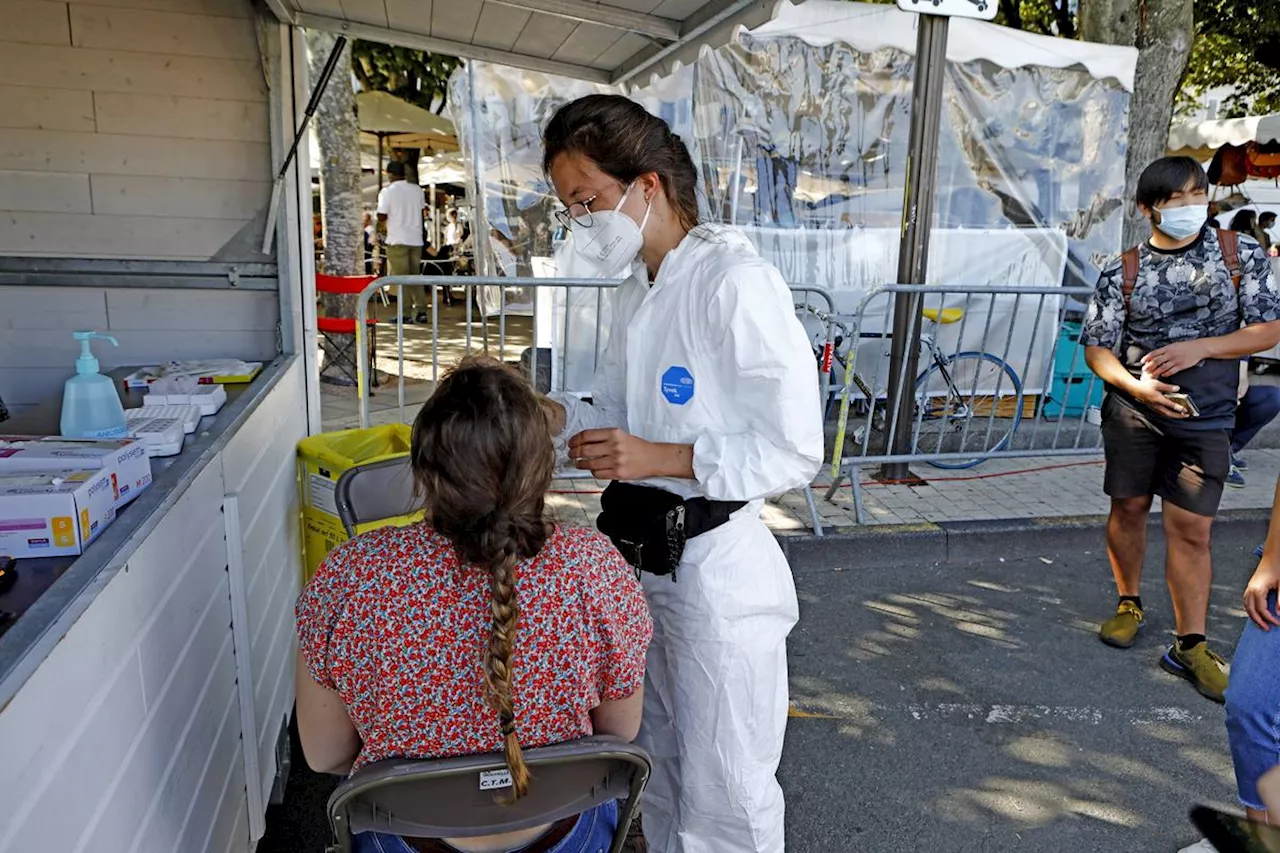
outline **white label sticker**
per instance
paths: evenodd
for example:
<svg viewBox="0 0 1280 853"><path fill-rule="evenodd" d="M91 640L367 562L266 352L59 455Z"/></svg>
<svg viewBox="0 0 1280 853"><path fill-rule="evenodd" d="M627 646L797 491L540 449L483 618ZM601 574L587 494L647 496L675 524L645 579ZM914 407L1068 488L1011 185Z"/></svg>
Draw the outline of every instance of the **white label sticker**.
<svg viewBox="0 0 1280 853"><path fill-rule="evenodd" d="M310 503L316 509L334 516L338 515L335 496L336 488L335 482L319 474L313 473L309 476L310 490Z"/></svg>
<svg viewBox="0 0 1280 853"><path fill-rule="evenodd" d="M512 787L512 780L510 772L506 769L501 770L485 771L480 773L479 789L483 791Z"/></svg>

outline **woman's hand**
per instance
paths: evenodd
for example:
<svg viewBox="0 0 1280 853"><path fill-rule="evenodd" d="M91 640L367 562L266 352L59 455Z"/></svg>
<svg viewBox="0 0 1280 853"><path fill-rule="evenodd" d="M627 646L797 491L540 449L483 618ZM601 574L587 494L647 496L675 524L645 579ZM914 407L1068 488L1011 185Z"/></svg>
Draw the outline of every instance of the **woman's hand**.
<svg viewBox="0 0 1280 853"><path fill-rule="evenodd" d="M1269 631L1272 626L1280 626L1280 620L1267 608L1269 594L1280 589L1280 561L1268 550L1264 550L1264 554L1248 584L1243 595L1243 605L1251 620L1264 631Z"/></svg>
<svg viewBox="0 0 1280 853"><path fill-rule="evenodd" d="M569 455L579 469L590 470L596 478L611 480L637 480L660 476L692 478L692 447L688 445L665 444L649 442L616 428L587 430L574 436L568 443Z"/></svg>

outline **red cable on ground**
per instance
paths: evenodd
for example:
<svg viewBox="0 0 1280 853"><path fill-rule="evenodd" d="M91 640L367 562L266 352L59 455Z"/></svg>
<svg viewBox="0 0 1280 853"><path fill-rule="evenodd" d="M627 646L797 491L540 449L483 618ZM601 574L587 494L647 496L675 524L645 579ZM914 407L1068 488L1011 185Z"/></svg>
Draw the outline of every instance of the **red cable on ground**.
<svg viewBox="0 0 1280 853"><path fill-rule="evenodd" d="M884 481L872 480L859 482L861 486L916 485L925 485L935 482L958 482L983 480L1025 474L1103 464L1103 460L1090 460L1081 462L1065 463L1001 472L964 476L932 477L919 484L916 480L904 480ZM600 494L604 490L598 489L589 490L549 490L549 494ZM851 488L850 484L841 488Z"/></svg>
<svg viewBox="0 0 1280 853"><path fill-rule="evenodd" d="M926 484L936 482L958 482L991 479L1009 476L1085 466L1099 465L1103 464L1105 460L1090 460L1081 462L1065 463L1001 472L963 476L921 478L925 480L923 484L912 480L881 481L875 480L860 482L861 486Z"/></svg>

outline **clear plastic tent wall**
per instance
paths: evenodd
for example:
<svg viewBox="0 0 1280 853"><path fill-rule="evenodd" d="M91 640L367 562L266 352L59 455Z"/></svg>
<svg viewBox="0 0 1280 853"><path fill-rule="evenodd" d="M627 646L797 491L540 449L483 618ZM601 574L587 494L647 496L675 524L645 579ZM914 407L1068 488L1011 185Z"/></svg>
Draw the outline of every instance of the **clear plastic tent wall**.
<svg viewBox="0 0 1280 853"><path fill-rule="evenodd" d="M915 59L899 46L860 51L838 40L822 45L774 26L766 37L743 32L737 42L703 53L696 63L628 94L667 121L689 145L700 173L703 218L740 226L794 286L820 286L836 293L838 310L851 313L870 292L895 279ZM1019 284L1033 286L1095 283L1095 266L1120 248L1128 94L1121 82L1078 65L1005 67L979 57L947 64L928 284L940 285ZM555 204L541 171L540 130L558 106L582 95L610 87L475 62L455 77L451 103L464 151L482 178L484 213L491 236L491 271L551 275L566 248L553 215ZM1054 343L1044 323L1056 324L1061 300L1011 297L971 304L966 335L1013 341L1013 353L1039 329L1036 347L1023 378L1028 393L1042 389ZM593 293L573 292L547 306L557 357L552 367L569 390L587 390L609 313ZM881 347L865 346L858 352L859 371L883 385L888 365ZM866 319L871 331L888 322L886 297L870 302ZM947 348L977 348L982 342L943 337ZM886 11L850 2L841 9Z"/></svg>

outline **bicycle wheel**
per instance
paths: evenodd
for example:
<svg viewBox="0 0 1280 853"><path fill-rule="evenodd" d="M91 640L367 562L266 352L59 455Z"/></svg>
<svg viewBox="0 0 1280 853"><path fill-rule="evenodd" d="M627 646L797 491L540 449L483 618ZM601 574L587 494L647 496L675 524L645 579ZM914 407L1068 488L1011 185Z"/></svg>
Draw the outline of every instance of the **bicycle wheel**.
<svg viewBox="0 0 1280 853"><path fill-rule="evenodd" d="M986 455L1001 450L1008 445L1021 420L1023 400L1022 383L1016 372L998 357L983 352L962 352L940 361L936 361L918 377L915 388L916 404L912 447L915 454L972 452ZM982 462L982 455L972 459L929 462L934 467L951 470L970 468Z"/></svg>

